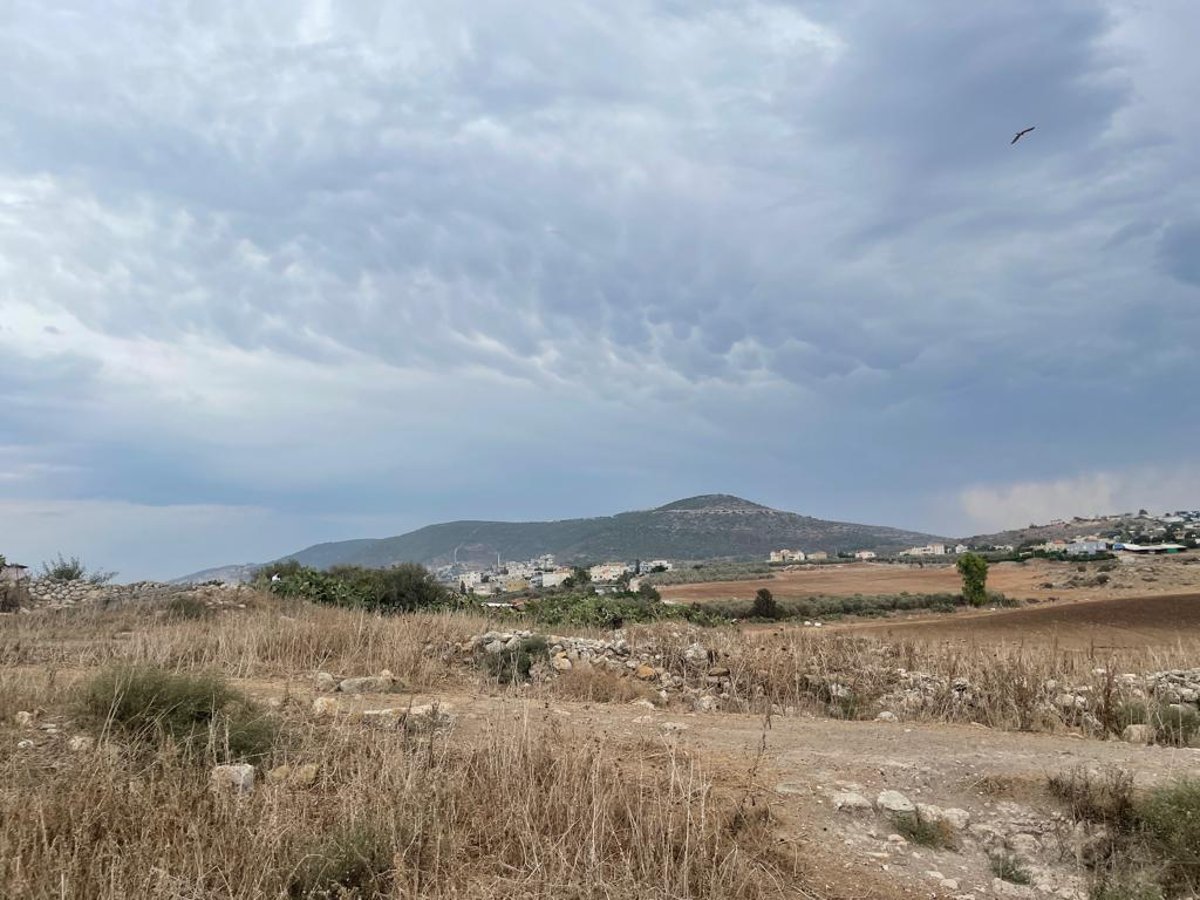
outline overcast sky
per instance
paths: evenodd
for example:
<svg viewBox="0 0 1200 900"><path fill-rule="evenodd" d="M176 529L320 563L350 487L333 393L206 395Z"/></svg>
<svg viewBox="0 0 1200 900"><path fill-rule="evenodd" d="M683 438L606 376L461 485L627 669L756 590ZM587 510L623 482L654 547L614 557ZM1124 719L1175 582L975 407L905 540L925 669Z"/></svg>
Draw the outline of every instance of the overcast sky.
<svg viewBox="0 0 1200 900"><path fill-rule="evenodd" d="M0 553L33 564L62 550L130 578L174 576L209 565L270 559L318 541L393 534L449 518L561 518L645 508L695 493L728 492L796 512L960 535L1096 510L1200 507L1200 58L1200 5L1191 0L1013 0L990 4L945 0L630 0L191 2L0 0Z"/></svg>

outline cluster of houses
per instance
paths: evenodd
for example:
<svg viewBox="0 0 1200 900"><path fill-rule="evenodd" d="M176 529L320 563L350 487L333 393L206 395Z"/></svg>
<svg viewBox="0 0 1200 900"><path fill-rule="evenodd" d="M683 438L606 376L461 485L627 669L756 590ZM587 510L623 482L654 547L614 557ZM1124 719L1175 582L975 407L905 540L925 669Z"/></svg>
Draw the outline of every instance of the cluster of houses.
<svg viewBox="0 0 1200 900"><path fill-rule="evenodd" d="M469 569L454 565L442 567L436 573L443 582L456 586L465 593L483 596L527 590L531 588L558 588L577 574L575 568L556 565L554 555L544 555L527 561L508 561L483 569ZM637 589L636 577L650 573L669 571L674 567L672 561L657 559L653 560L637 560L633 563L619 562L607 562L591 566L587 570L590 582L598 586L615 586L620 582L628 580L631 589Z"/></svg>
<svg viewBox="0 0 1200 900"><path fill-rule="evenodd" d="M827 561L830 557L826 551L806 551L794 549L782 549L770 552L768 559L773 563L814 562ZM958 554L966 552L969 548L962 544L952 547L939 543L933 543L920 547L915 547L900 551L896 555L902 557L920 557L943 556L953 553ZM848 557L862 561L877 559L878 555L874 550L862 549L849 554L839 554L843 559Z"/></svg>

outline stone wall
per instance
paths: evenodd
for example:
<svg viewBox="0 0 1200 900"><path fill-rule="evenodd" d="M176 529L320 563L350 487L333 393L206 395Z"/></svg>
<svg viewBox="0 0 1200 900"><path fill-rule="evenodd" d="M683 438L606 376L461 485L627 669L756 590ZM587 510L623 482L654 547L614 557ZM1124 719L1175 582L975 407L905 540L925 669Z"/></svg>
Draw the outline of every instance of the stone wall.
<svg viewBox="0 0 1200 900"><path fill-rule="evenodd" d="M57 609L96 604L107 606L131 602L165 602L179 596L189 595L210 603L222 604L235 601L240 593L249 589L232 585L175 585L156 582L140 582L118 585L96 585L86 581L62 581L46 578L38 578L28 581L29 608L44 609Z"/></svg>

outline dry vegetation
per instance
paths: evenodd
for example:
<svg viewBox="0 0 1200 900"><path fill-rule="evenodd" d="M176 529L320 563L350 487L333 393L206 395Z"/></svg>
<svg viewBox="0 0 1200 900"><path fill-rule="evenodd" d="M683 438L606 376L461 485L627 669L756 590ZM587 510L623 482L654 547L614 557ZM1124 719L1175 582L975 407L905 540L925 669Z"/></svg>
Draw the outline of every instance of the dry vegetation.
<svg viewBox="0 0 1200 900"><path fill-rule="evenodd" d="M432 734L372 728L352 719L320 719L312 713L312 678L321 671L364 676L388 668L409 694L515 693L534 699L624 703L661 697L636 679L580 666L544 685L510 684L469 664L456 648L495 623L465 614L382 616L257 596L245 608L212 614L182 606L86 608L3 617L0 625L0 895L6 898L231 897L740 897L809 896L798 854L781 852L768 806L756 803L754 776L720 779L668 739L636 740L573 728L552 716L494 719ZM1082 724L1043 715L1046 680L1091 684L1098 698L1113 687L1110 672L1155 670L1195 663L1192 647L1086 654L1049 647L941 647L913 642L888 642L788 628L754 632L660 624L629 630L629 642L658 656L662 670L686 672L688 645L702 639L729 672L726 709L773 714L810 712L841 717L874 717L880 695L895 687L897 667L940 676L948 686L913 718L982 722L997 728L1054 730ZM243 798L211 790L210 766L243 759L259 764L259 787ZM271 782L262 775L282 764L316 766L314 783ZM958 677L971 681L974 700L966 705L951 686ZM917 821L912 840L946 843ZM161 696L186 697L149 716ZM35 713L34 728L15 721L18 710ZM129 702L135 682L146 699ZM79 735L93 740L69 749Z"/></svg>
<svg viewBox="0 0 1200 900"><path fill-rule="evenodd" d="M135 609L91 610L3 619L0 635L0 894L6 898L255 897L795 897L796 863L774 852L768 815L747 816L734 792L718 792L698 762L661 741L628 746L551 722L497 720L475 733L412 733L316 719L297 697L270 711L256 707L231 685L239 678L306 676L319 669L368 672L388 666L411 686L433 687L457 676L439 658L438 649L485 624L462 616L377 617L299 606L282 609L264 600L257 608L204 621ZM221 795L208 784L211 764L257 757L263 772L283 763L315 765L319 774L314 784L267 783L245 797ZM255 733L270 742L239 754L218 716L231 708L272 725ZM50 729L17 727L17 711L33 711ZM82 734L96 742L73 752L68 741ZM584 697L594 692L581 680L571 688Z"/></svg>

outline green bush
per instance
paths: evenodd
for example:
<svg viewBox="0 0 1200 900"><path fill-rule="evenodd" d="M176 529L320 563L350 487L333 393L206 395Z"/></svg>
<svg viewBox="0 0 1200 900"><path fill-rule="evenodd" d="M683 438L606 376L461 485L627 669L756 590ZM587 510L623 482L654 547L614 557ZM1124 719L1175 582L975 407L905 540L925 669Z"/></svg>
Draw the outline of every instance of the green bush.
<svg viewBox="0 0 1200 900"><path fill-rule="evenodd" d="M76 555L66 559L60 552L56 559L43 562L41 566L41 576L47 579L66 582L77 581L86 581L92 584L101 585L110 582L115 576L115 572L100 570L89 570Z"/></svg>
<svg viewBox="0 0 1200 900"><path fill-rule="evenodd" d="M629 593L604 595L573 593L557 593L542 596L528 602L524 611L541 625L552 626L567 625L585 627L620 628L626 625L647 623L664 620L683 620L702 625L715 625L725 620L700 605L689 606L665 603L652 597Z"/></svg>
<svg viewBox="0 0 1200 900"><path fill-rule="evenodd" d="M908 842L933 849L954 849L957 845L953 830L946 822L931 820L914 811L910 813L901 813L894 816L892 820L893 826Z"/></svg>
<svg viewBox="0 0 1200 900"><path fill-rule="evenodd" d="M1149 846L1163 863L1162 883L1171 893L1194 894L1200 890L1200 778L1192 778L1152 790L1137 806L1137 813Z"/></svg>
<svg viewBox="0 0 1200 900"><path fill-rule="evenodd" d="M243 695L215 677L177 674L151 667L130 667L109 670L93 678L84 688L83 705L86 712L138 741L172 741L191 756L222 761L258 761L270 754L279 736L278 726L274 719L264 715Z"/></svg>
<svg viewBox="0 0 1200 900"><path fill-rule="evenodd" d="M462 605L463 599L436 581L430 572L418 564L406 563L384 569L372 569L353 566L339 566L323 571L303 566L292 560L263 567L256 577L256 586L281 596L302 598L328 605L363 608L383 612L409 612L419 610L443 609Z"/></svg>
<svg viewBox="0 0 1200 900"><path fill-rule="evenodd" d="M999 850L989 856L990 868L994 876L1012 884L1027 885L1031 883L1031 876L1016 856Z"/></svg>
<svg viewBox="0 0 1200 900"><path fill-rule="evenodd" d="M766 588L760 588L756 593L751 610L752 617L761 619L772 620L781 619L784 615L783 610L775 600L770 590Z"/></svg>
<svg viewBox="0 0 1200 900"><path fill-rule="evenodd" d="M295 869L288 886L288 897L297 900L342 900L385 896L391 889L393 849L378 827L359 823L341 828L320 839Z"/></svg>
<svg viewBox="0 0 1200 900"><path fill-rule="evenodd" d="M962 594L968 604L978 607L984 606L988 600L986 585L988 563L984 558L976 554L968 552L960 555L955 565L962 578Z"/></svg>
<svg viewBox="0 0 1200 900"><path fill-rule="evenodd" d="M536 662L548 660L549 656L549 647L544 637L532 636L520 640L514 647L506 648L499 653L482 652L480 659L484 669L501 683L506 684L522 682L529 680L532 665Z"/></svg>

